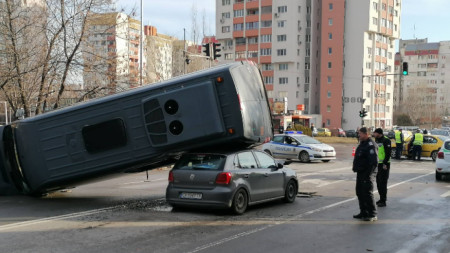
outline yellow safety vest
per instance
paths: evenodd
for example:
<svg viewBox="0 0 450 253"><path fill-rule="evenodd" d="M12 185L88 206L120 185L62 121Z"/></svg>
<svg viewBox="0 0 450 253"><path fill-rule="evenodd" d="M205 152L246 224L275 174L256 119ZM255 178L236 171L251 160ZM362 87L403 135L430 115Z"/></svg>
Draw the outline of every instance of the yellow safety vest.
<svg viewBox="0 0 450 253"><path fill-rule="evenodd" d="M398 131L396 132L395 133L395 137L396 143L402 143L401 136L402 132Z"/></svg>
<svg viewBox="0 0 450 253"><path fill-rule="evenodd" d="M413 144L414 145L421 145L419 146L423 145L423 135L420 133L416 133L414 139L415 137Z"/></svg>

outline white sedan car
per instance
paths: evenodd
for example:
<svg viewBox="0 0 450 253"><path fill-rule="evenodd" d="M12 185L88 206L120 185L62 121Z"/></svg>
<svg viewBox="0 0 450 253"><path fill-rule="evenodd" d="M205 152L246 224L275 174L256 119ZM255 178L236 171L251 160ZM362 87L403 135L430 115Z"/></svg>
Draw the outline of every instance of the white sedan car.
<svg viewBox="0 0 450 253"><path fill-rule="evenodd" d="M289 159L297 159L303 162L308 162L312 160L321 160L324 162L328 162L333 159L336 159L336 154L335 149L331 146L323 143L309 136L301 134L298 132L289 131L282 134L275 135L272 141L264 144L262 147L262 150L276 158Z"/></svg>
<svg viewBox="0 0 450 253"><path fill-rule="evenodd" d="M436 161L436 180L442 180L442 175L445 174L450 176L450 139L447 139L443 144L439 152L438 153Z"/></svg>

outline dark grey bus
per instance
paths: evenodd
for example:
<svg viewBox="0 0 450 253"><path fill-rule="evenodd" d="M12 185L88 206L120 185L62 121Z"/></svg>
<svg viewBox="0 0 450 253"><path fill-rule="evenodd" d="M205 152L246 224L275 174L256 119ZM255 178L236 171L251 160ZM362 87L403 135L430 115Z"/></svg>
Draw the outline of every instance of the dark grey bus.
<svg viewBox="0 0 450 253"><path fill-rule="evenodd" d="M85 181L112 174L132 168L149 169L170 163L183 152L200 148L210 147L210 150L227 148L238 149L269 141L273 136L270 110L266 93L259 70L252 62L237 62L174 78L170 80L79 104L15 122L0 128L0 195L18 193L29 194L39 194L77 185Z"/></svg>

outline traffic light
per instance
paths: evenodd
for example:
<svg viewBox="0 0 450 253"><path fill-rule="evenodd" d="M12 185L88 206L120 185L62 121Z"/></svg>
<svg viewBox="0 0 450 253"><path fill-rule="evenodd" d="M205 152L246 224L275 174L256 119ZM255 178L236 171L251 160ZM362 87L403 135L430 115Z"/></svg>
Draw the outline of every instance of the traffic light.
<svg viewBox="0 0 450 253"><path fill-rule="evenodd" d="M210 57L210 43L206 43L206 44L201 45L206 49L202 51L206 53L204 54L208 57Z"/></svg>
<svg viewBox="0 0 450 253"><path fill-rule="evenodd" d="M404 75L408 75L408 63L407 62L403 62L402 70L402 74Z"/></svg>
<svg viewBox="0 0 450 253"><path fill-rule="evenodd" d="M219 43L213 43L213 58L216 59L222 55L220 54L218 53L222 50L220 48L221 44Z"/></svg>
<svg viewBox="0 0 450 253"><path fill-rule="evenodd" d="M367 112L364 107L360 112L359 110L359 116L362 118L367 116Z"/></svg>

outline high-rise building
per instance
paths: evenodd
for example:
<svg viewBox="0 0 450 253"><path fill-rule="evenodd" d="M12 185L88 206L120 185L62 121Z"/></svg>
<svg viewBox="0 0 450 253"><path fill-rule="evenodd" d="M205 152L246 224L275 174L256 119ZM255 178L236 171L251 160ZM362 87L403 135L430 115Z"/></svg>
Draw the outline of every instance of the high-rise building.
<svg viewBox="0 0 450 253"><path fill-rule="evenodd" d="M100 88L105 89L105 93L113 93L118 92L139 86L140 82L139 60L140 40L140 22L123 13L115 13L93 14L88 20L87 39L83 46L84 72L83 70L84 88Z"/></svg>
<svg viewBox="0 0 450 253"><path fill-rule="evenodd" d="M310 58L313 54L311 48L312 41L311 22L312 17L311 6L312 1L283 1L261 0L248 1L240 0L216 0L216 36L222 47L220 62L226 62L231 61L250 60L260 65L268 94L271 102L288 100L288 110L296 110L298 105L304 105L304 112L311 113L319 109L311 98L311 82L317 79L311 75L312 66Z"/></svg>
<svg viewBox="0 0 450 253"><path fill-rule="evenodd" d="M305 113L314 114L319 112L322 116L322 127L353 129L362 124L367 126L382 127L392 127L394 55L394 40L399 38L400 28L399 24L401 7L400 0L325 0L285 1L259 0L250 1L238 0L216 0L216 29L217 37L223 46L222 61L230 61L246 59L260 63L269 97L276 101L287 97L289 110L295 110L297 104L305 104ZM362 123L358 113L363 107L369 112Z"/></svg>
<svg viewBox="0 0 450 253"><path fill-rule="evenodd" d="M144 26L145 42L145 56L147 60L146 76L145 83L152 83L161 81L169 79L173 76L173 57L174 43L177 39L173 37L166 35L157 33L157 28L153 26Z"/></svg>
<svg viewBox="0 0 450 253"><path fill-rule="evenodd" d="M450 72L450 41L444 41L432 43L428 43L427 39L415 39L411 40L400 40L396 64L396 71L398 78L395 83L395 106L400 114L407 114L412 119L414 124L421 125L428 127L435 127L439 125L443 116L449 115L450 111ZM403 76L403 64L408 64L408 74Z"/></svg>

